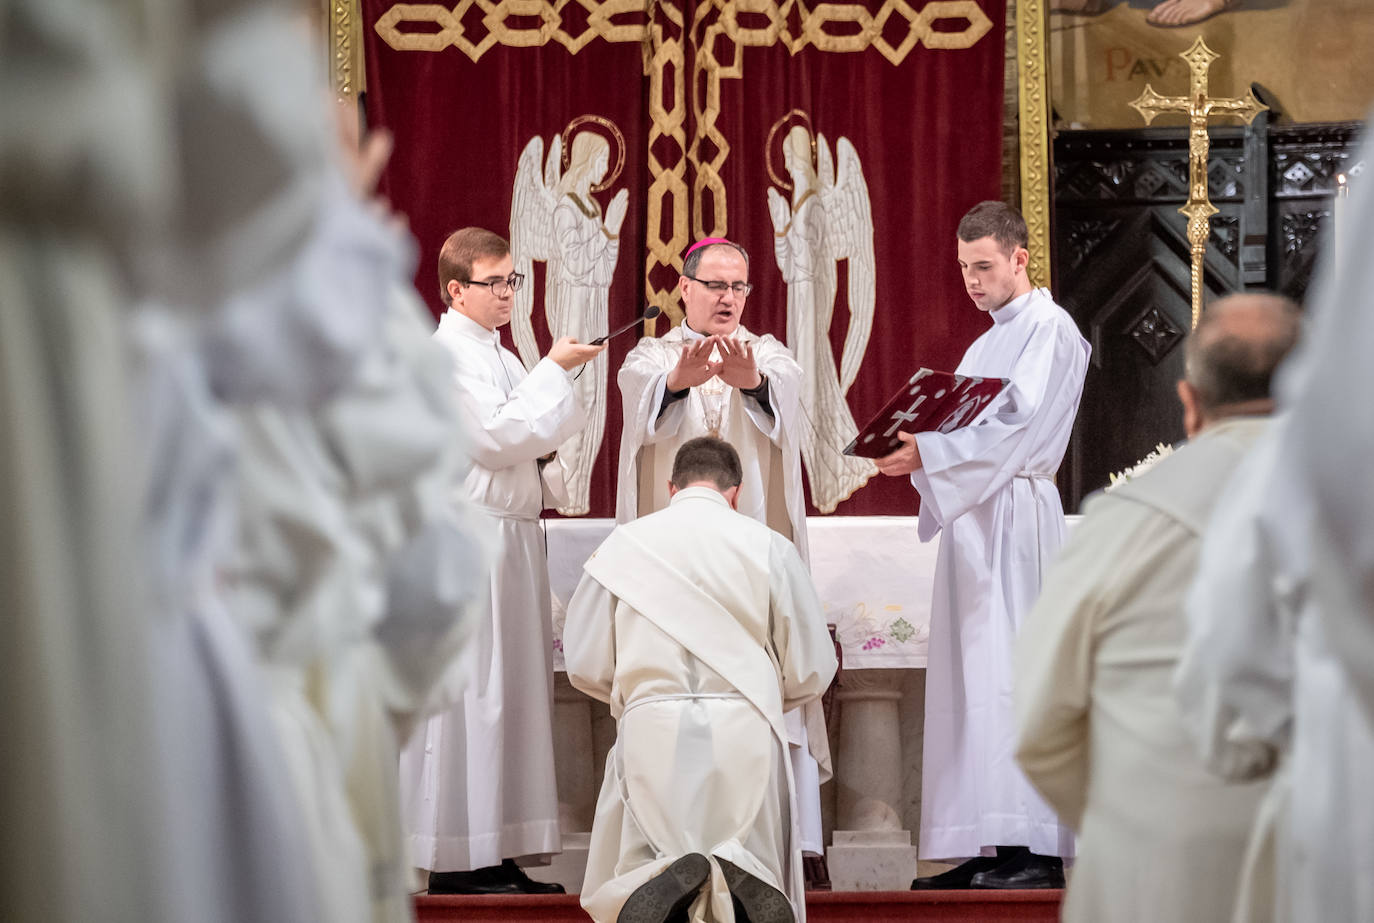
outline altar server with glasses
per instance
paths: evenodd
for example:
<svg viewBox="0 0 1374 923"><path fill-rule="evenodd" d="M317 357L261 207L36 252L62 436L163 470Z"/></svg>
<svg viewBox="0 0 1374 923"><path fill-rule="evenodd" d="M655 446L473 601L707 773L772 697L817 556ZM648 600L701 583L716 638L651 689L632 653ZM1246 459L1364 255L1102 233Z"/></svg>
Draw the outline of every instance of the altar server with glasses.
<svg viewBox="0 0 1374 923"><path fill-rule="evenodd" d="M560 893L563 887L530 880L519 865L536 863L561 850L552 737L552 645L547 565L539 512L562 501L561 465L551 454L585 423L585 410L576 400L568 373L605 349L564 337L528 373L517 356L501 345L498 329L510 321L514 293L524 280L514 272L508 242L491 231L470 227L450 234L439 255L439 283L446 310L435 336L454 356L456 393L470 439L471 466L464 483L453 488L492 517L498 538L486 609L478 613L452 707L430 720L411 742L402 759L402 787L413 865L430 871L430 893Z"/></svg>

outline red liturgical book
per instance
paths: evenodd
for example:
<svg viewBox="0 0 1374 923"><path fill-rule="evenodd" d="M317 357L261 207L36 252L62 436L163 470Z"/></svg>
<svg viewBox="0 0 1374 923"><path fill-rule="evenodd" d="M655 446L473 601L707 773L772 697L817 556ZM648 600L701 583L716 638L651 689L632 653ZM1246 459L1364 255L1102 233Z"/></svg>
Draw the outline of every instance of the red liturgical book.
<svg viewBox="0 0 1374 923"><path fill-rule="evenodd" d="M902 446L896 432L915 433L933 431L947 433L971 424L1010 381L1002 378L982 378L920 368L842 452L847 455L871 458L883 457Z"/></svg>

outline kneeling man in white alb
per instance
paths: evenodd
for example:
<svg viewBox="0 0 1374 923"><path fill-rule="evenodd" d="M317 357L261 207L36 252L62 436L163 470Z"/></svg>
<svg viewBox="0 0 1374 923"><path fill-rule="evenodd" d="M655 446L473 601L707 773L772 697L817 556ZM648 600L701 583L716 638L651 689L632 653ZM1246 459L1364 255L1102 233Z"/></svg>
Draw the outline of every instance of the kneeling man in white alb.
<svg viewBox="0 0 1374 923"><path fill-rule="evenodd" d="M609 704L618 724L618 740L610 753L594 822L581 904L598 923L669 923L675 921L786 923L804 919L804 895L794 787L783 713L823 694L838 667L820 601L796 549L785 537L735 510L741 479L740 457L728 443L711 436L686 441L674 459L669 507L616 528L586 564L584 576L570 603L563 639L568 678L575 687Z"/></svg>

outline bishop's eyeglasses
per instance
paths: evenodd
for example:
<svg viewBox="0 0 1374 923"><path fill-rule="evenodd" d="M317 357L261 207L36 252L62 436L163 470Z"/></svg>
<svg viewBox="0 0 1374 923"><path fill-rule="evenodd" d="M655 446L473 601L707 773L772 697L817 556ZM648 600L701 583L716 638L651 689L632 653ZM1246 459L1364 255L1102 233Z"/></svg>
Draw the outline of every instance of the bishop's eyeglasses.
<svg viewBox="0 0 1374 923"><path fill-rule="evenodd" d="M522 273L512 273L507 278L488 281L469 280L463 284L487 287L496 298L503 298L508 294L518 291L522 287L525 277Z"/></svg>
<svg viewBox="0 0 1374 923"><path fill-rule="evenodd" d="M732 290L737 297L747 297L753 289L752 283L738 281L731 283L720 280L704 280L690 276L685 277L704 286L712 295L721 296L728 290Z"/></svg>

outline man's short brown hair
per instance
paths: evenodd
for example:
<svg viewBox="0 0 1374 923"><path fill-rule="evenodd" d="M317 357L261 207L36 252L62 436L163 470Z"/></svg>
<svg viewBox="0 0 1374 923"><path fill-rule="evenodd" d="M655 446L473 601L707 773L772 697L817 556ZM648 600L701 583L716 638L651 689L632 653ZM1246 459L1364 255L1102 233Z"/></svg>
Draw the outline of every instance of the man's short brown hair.
<svg viewBox="0 0 1374 923"><path fill-rule="evenodd" d="M964 215L957 228L958 239L968 244L984 238L993 238L1002 250L1009 255L1018 247L1028 248L1028 231L1023 217L1016 209L1002 202L990 200L978 203Z"/></svg>
<svg viewBox="0 0 1374 923"><path fill-rule="evenodd" d="M451 305L452 301L447 289L449 281L454 280L464 283L470 282L473 263L483 259L500 259L510 253L510 247L506 239L488 230L475 227L466 227L454 232L448 236L441 248L438 260L438 274L442 300L445 305Z"/></svg>
<svg viewBox="0 0 1374 923"><path fill-rule="evenodd" d="M731 444L721 439L709 436L700 436L687 441L679 449L675 456L671 478L671 484L680 490L690 484L705 481L713 482L722 492L742 483L742 467L738 453Z"/></svg>

